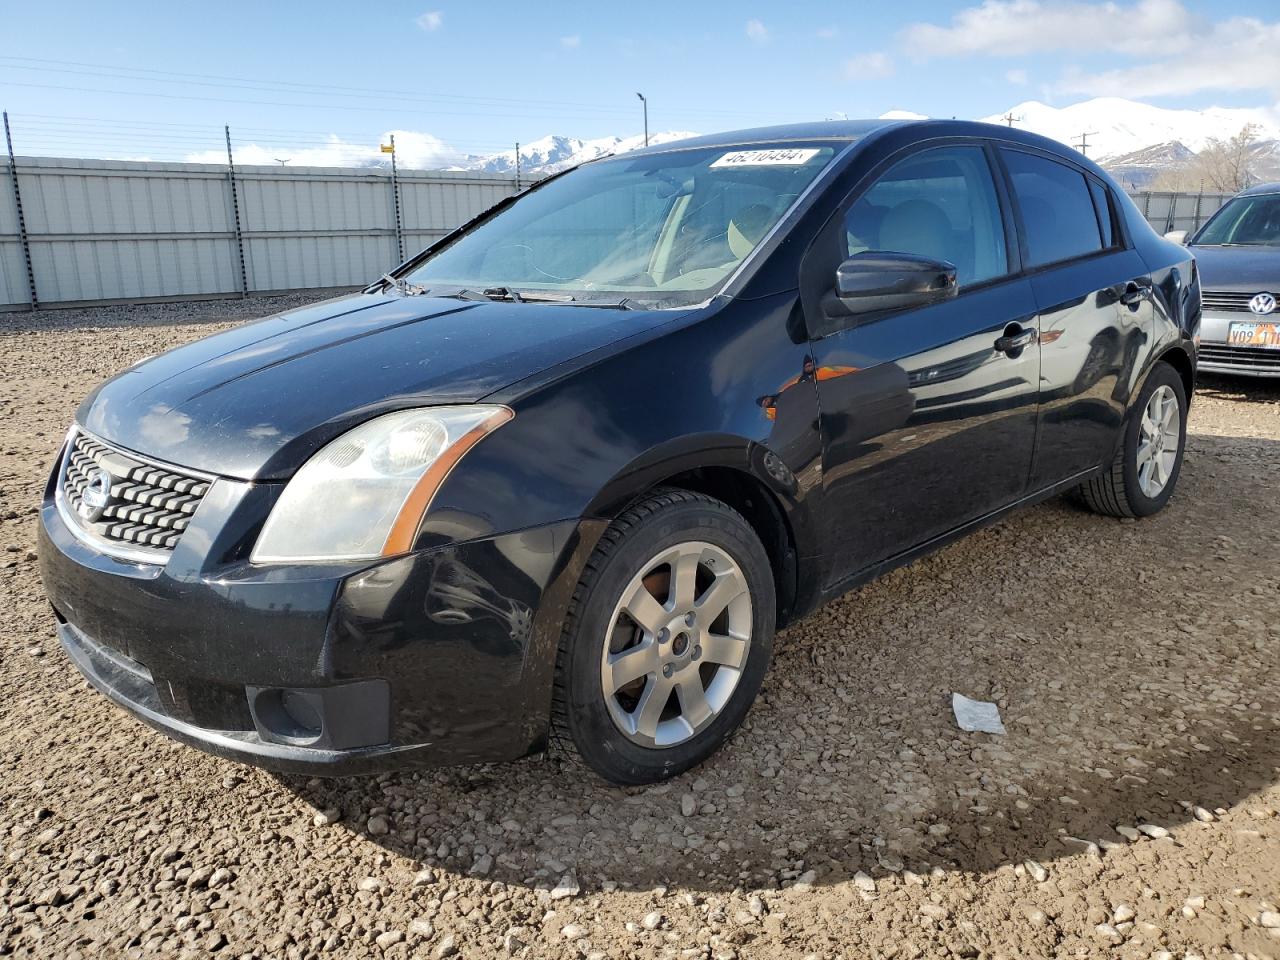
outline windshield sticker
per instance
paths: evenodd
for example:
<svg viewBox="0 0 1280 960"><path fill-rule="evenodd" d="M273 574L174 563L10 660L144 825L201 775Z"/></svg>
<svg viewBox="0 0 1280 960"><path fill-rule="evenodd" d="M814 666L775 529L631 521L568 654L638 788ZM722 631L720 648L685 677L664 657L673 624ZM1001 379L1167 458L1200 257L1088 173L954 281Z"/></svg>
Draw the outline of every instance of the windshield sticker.
<svg viewBox="0 0 1280 960"><path fill-rule="evenodd" d="M724 154L709 165L712 168L746 166L777 165L795 166L805 164L821 151L817 148L794 148L790 149L780 149L737 151Z"/></svg>

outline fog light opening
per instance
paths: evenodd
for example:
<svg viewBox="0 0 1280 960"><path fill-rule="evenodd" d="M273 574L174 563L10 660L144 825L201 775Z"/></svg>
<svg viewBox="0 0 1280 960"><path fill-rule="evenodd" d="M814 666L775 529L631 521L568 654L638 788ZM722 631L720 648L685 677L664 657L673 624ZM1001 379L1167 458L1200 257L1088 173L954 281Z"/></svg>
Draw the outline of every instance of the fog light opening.
<svg viewBox="0 0 1280 960"><path fill-rule="evenodd" d="M294 744L307 744L316 742L323 735L324 725L317 696L303 690L279 689L258 690L250 703L259 732L265 739Z"/></svg>

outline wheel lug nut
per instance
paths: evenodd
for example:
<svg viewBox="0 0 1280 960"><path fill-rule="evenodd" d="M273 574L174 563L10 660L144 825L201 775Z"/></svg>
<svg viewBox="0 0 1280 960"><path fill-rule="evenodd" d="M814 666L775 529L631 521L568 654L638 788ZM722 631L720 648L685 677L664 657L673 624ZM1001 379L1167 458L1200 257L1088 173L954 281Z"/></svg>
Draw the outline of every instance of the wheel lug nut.
<svg viewBox="0 0 1280 960"><path fill-rule="evenodd" d="M700 646L694 646L692 653L692 659L696 660L700 659L702 651Z"/></svg>
<svg viewBox="0 0 1280 960"><path fill-rule="evenodd" d="M670 678L674 671L672 664L666 664L663 668L663 674L664 678Z"/></svg>
<svg viewBox="0 0 1280 960"><path fill-rule="evenodd" d="M666 642L669 638L669 629L664 628L657 634L657 640L660 644Z"/></svg>
<svg viewBox="0 0 1280 960"><path fill-rule="evenodd" d="M695 613L691 612L686 615L685 620L685 624L688 626L693 626L696 621Z"/></svg>

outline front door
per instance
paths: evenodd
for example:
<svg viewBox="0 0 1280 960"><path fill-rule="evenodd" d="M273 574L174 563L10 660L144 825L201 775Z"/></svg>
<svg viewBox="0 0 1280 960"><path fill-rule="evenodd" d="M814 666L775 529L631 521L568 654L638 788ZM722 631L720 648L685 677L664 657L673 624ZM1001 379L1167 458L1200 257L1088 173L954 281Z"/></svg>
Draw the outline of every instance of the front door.
<svg viewBox="0 0 1280 960"><path fill-rule="evenodd" d="M1030 280L1016 276L1017 249L1008 226L1007 202L992 173L989 152L981 144L969 143L928 149L898 161L866 188L849 198L812 249L804 268L804 284L826 288L824 295L806 296L824 445L823 500L828 521L829 584L848 577L1013 502L1026 492L1035 442L1040 350L1036 337L1036 306ZM830 295L836 263L864 249L919 254L956 265L959 293L951 300L897 313L842 316Z"/></svg>

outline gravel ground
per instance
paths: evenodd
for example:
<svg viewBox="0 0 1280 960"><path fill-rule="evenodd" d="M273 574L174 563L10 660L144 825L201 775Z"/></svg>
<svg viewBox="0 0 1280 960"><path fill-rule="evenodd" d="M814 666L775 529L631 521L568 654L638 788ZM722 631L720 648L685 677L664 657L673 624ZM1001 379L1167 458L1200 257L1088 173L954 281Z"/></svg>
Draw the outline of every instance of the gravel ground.
<svg viewBox="0 0 1280 960"><path fill-rule="evenodd" d="M1177 495L1162 516L1129 524L1092 516L1061 500L1028 510L829 605L782 635L774 668L744 730L708 766L658 788L616 790L554 760L330 782L276 776L202 755L152 732L90 692L58 649L33 554L38 500L50 461L80 397L124 364L242 318L302 302L298 299L137 307L0 318L0 488L0 765L0 953L21 956L518 957L1280 957L1280 508L1280 384L1206 381L1192 409L1188 454ZM1000 703L1007 736L960 733L949 712L951 691Z"/></svg>

